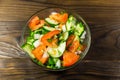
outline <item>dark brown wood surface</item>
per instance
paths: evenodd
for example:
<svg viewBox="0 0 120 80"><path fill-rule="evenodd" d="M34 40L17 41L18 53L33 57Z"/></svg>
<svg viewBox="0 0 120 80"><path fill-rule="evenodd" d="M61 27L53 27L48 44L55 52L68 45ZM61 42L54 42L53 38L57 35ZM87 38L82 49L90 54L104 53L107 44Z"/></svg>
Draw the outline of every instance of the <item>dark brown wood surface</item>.
<svg viewBox="0 0 120 80"><path fill-rule="evenodd" d="M0 80L120 80L120 0L0 0ZM82 62L81 62L75 67L69 70L61 72L51 72L40 70L42 69L30 61L17 46L17 41L15 40L19 40L22 30L27 20L31 15L37 11L47 7L59 7L59 6L76 12L84 18L90 27L92 38L92 42L91 47L88 53Z"/></svg>

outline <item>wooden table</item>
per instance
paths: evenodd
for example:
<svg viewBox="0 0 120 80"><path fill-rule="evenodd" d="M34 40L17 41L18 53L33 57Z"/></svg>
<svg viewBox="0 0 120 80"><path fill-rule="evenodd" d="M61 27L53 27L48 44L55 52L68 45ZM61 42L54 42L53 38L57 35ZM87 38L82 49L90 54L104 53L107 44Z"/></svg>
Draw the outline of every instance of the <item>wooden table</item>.
<svg viewBox="0 0 120 80"><path fill-rule="evenodd" d="M63 0L65 1L59 0L0 0L0 80L120 80L120 0L80 0L82 1L76 0L67 0L69 1ZM82 62L79 63L76 67L66 71L60 72L51 72L40 70L42 69L30 61L25 55L19 55L22 54L22 53L17 46L16 38L18 40L19 40L22 30L27 20L31 15L37 11L47 7L57 7L55 6L59 7L60 6L70 10L75 11L84 18L90 27L91 32L92 36L92 42L91 47L88 53Z"/></svg>

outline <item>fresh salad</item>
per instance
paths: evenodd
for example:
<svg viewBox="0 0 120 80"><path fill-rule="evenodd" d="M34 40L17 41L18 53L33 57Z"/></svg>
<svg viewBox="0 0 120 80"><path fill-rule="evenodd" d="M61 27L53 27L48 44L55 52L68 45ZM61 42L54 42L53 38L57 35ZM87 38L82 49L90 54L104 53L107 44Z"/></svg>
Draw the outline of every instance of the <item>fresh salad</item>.
<svg viewBox="0 0 120 80"><path fill-rule="evenodd" d="M59 13L57 12L53 12L44 19L42 19L38 16L33 16L30 20L28 24L29 30L30 28L30 33L27 37L25 42L22 46L23 50L27 52L29 55L34 61L36 63L39 65L44 66L48 68L55 69L59 69L72 66L73 65L79 60L81 56L79 55L85 50L86 46L84 43L83 44L85 37L86 33L85 28L82 22L77 20L72 14L68 14L67 12L63 12Z"/></svg>

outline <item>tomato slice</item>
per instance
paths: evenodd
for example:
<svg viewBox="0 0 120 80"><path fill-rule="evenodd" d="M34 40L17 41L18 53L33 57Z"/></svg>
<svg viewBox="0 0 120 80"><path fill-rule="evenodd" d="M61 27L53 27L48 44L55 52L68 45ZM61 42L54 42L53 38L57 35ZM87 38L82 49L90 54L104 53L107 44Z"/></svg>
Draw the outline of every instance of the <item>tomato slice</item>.
<svg viewBox="0 0 120 80"><path fill-rule="evenodd" d="M61 15L60 19L59 17L59 22L64 23L66 22L68 18L68 14L67 13L63 13L65 14Z"/></svg>
<svg viewBox="0 0 120 80"><path fill-rule="evenodd" d="M50 56L46 53L44 53L40 60L40 61L42 64L46 63L49 57Z"/></svg>
<svg viewBox="0 0 120 80"><path fill-rule="evenodd" d="M39 46L32 51L32 52L37 59L40 60L43 55L43 49L44 51L46 47L44 46L46 45L41 45Z"/></svg>
<svg viewBox="0 0 120 80"><path fill-rule="evenodd" d="M65 23L66 22L68 18L68 14L67 13L61 14L57 13L55 14L51 14L49 17L61 23Z"/></svg>
<svg viewBox="0 0 120 80"><path fill-rule="evenodd" d="M78 60L80 56L76 54L69 51L65 51L63 55L63 66L67 67L72 65L76 63Z"/></svg>
<svg viewBox="0 0 120 80"><path fill-rule="evenodd" d="M74 40L76 41L73 41L71 45L70 45L68 49L69 51L74 53L76 51L80 44L78 40Z"/></svg>
<svg viewBox="0 0 120 80"><path fill-rule="evenodd" d="M66 43L66 47L68 47L73 41L75 37L76 36L72 34L72 35L69 36Z"/></svg>
<svg viewBox="0 0 120 80"><path fill-rule="evenodd" d="M29 23L29 27L31 30L35 30L43 26L45 22L44 20L40 20L38 16L34 16L30 21Z"/></svg>
<svg viewBox="0 0 120 80"><path fill-rule="evenodd" d="M49 32L44 35L41 39L41 41L42 41L44 45L48 46L52 46L51 45L48 41L48 39L52 38L53 36L59 34L60 32L60 30L55 30L50 32Z"/></svg>

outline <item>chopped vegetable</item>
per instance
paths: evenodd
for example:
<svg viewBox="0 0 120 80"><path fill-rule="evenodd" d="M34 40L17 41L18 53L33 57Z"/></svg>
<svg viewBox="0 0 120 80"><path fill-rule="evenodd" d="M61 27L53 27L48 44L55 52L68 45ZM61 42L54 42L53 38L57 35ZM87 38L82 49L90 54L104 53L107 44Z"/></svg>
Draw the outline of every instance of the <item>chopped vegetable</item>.
<svg viewBox="0 0 120 80"><path fill-rule="evenodd" d="M58 47L54 48L48 48L48 52L51 57L56 57L54 58L61 57L63 53L65 50L66 46L66 42L62 42L64 43L60 43L60 45Z"/></svg>
<svg viewBox="0 0 120 80"><path fill-rule="evenodd" d="M42 41L44 45L50 46L51 44L46 40L52 38L53 36L59 34L61 32L59 30L55 30L50 32L49 32L42 37L41 40Z"/></svg>
<svg viewBox="0 0 120 80"><path fill-rule="evenodd" d="M76 25L75 26L76 22L75 16L74 18L72 15L70 15L66 23L66 27L67 31L74 30Z"/></svg>
<svg viewBox="0 0 120 80"><path fill-rule="evenodd" d="M35 40L37 41L34 41L33 45L36 49L41 43L40 40Z"/></svg>
<svg viewBox="0 0 120 80"><path fill-rule="evenodd" d="M79 35L78 36L82 35L83 31L84 33L84 28L81 22L77 24L75 28L75 35Z"/></svg>
<svg viewBox="0 0 120 80"><path fill-rule="evenodd" d="M74 53L76 51L80 44L78 40L74 40L76 41L73 41L71 45L70 45L68 49L69 51Z"/></svg>
<svg viewBox="0 0 120 80"><path fill-rule="evenodd" d="M65 51L63 55L63 66L67 67L72 65L77 62L80 56L75 54L76 53L68 52L70 51Z"/></svg>
<svg viewBox="0 0 120 80"><path fill-rule="evenodd" d="M66 32L64 32L60 35L62 35L59 40L61 40L66 41L68 38L69 34L66 30Z"/></svg>
<svg viewBox="0 0 120 80"><path fill-rule="evenodd" d="M58 25L58 22L50 18L46 18L45 21L52 26Z"/></svg>
<svg viewBox="0 0 120 80"><path fill-rule="evenodd" d="M66 22L68 18L68 14L66 13L62 14L58 13L54 14L52 14L51 13L50 18L57 21L61 23L65 23Z"/></svg>
<svg viewBox="0 0 120 80"><path fill-rule="evenodd" d="M48 31L52 31L56 29L55 28L46 26L43 26L44 29Z"/></svg>
<svg viewBox="0 0 120 80"><path fill-rule="evenodd" d="M40 60L43 55L43 51L45 50L45 45L41 45L39 46L32 51L32 52L37 59Z"/></svg>
<svg viewBox="0 0 120 80"><path fill-rule="evenodd" d="M49 57L48 53L46 51L41 58L40 61L42 64L46 63Z"/></svg>
<svg viewBox="0 0 120 80"><path fill-rule="evenodd" d="M32 30L36 30L44 25L45 21L44 23L44 20L40 20L38 16L34 16L30 21L29 24L29 28Z"/></svg>
<svg viewBox="0 0 120 80"><path fill-rule="evenodd" d="M68 47L73 41L75 37L76 36L72 34L72 35L69 36L66 43L66 47Z"/></svg>
<svg viewBox="0 0 120 80"><path fill-rule="evenodd" d="M31 58L35 58L35 57L32 53L32 49L30 45L29 44L25 44L23 45L22 46L22 47L24 50L25 51L28 53Z"/></svg>

